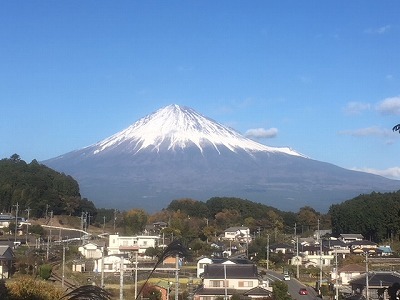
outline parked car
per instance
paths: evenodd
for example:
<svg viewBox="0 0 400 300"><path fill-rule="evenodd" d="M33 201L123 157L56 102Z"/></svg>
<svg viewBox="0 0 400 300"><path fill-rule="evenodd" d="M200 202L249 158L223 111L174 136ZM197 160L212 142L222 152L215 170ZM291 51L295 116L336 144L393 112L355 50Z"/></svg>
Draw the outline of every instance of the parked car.
<svg viewBox="0 0 400 300"><path fill-rule="evenodd" d="M284 274L284 279L285 281L289 281L290 279L290 275L288 274Z"/></svg>
<svg viewBox="0 0 400 300"><path fill-rule="evenodd" d="M308 295L308 292L306 288L300 288L299 293L301 295Z"/></svg>

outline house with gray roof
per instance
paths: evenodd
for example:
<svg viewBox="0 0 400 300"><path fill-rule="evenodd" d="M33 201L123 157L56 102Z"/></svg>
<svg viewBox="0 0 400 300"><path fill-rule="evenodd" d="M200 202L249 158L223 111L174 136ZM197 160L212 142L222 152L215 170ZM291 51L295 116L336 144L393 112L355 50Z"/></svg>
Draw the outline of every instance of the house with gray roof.
<svg viewBox="0 0 400 300"><path fill-rule="evenodd" d="M195 292L194 299L197 300L213 300L219 297L232 297L232 295L243 295L247 292L250 293L246 296L253 298L261 298L264 290L268 291L266 287L261 286L262 282L258 275L257 266L252 264L209 264L205 266L203 277L203 285ZM263 297L267 297L268 292L265 292ZM254 289L260 286L264 289Z"/></svg>
<svg viewBox="0 0 400 300"><path fill-rule="evenodd" d="M12 274L11 275L12 266L15 260L15 255L11 246L5 245L0 245L0 278L2 279L6 278L10 278Z"/></svg>
<svg viewBox="0 0 400 300"><path fill-rule="evenodd" d="M387 293L387 289L395 283L399 284L400 280L400 273L396 272L386 271L379 271L375 272L368 272L368 294L370 299L390 299ZM366 296L366 287L367 273L365 273L360 276L350 281L349 283L351 287L353 295L359 295Z"/></svg>

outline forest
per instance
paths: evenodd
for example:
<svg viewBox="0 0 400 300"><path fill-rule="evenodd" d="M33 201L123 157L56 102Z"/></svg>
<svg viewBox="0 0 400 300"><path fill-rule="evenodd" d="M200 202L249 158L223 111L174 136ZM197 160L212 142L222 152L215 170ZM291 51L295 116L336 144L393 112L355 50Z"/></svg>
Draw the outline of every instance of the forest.
<svg viewBox="0 0 400 300"><path fill-rule="evenodd" d="M10 158L0 159L0 211L4 213L15 212L17 202L20 210L30 210L31 216L37 218L45 216L48 212L52 211L54 215L63 215L80 216L84 212L91 216L92 224L99 226L104 222L116 222L116 226L122 228L126 234L133 234L142 231L146 225L155 222L163 221L168 223L171 233L179 236L186 240L200 238L204 240L213 235L219 234L225 229L232 226L248 226L254 235L266 234L275 236L279 234L307 236L317 229L332 229L332 235L337 236L342 233L361 233L366 239L376 242L399 240L400 230L400 191L388 193L374 193L361 195L339 204L332 205L327 213L316 212L312 207L306 206L301 208L296 212L281 211L273 207L243 199L231 197L213 197L204 202L186 198L172 200L167 207L151 215L141 209L133 208L127 211L122 211L106 208L96 208L92 201L81 197L77 181L70 176L55 171L33 160L30 164L24 161L15 153Z"/></svg>
<svg viewBox="0 0 400 300"><path fill-rule="evenodd" d="M38 218L45 216L46 212L52 212L56 215L80 215L82 211L90 212L92 216L96 214L96 209L93 203L85 198L81 198L78 183L70 176L55 171L39 163L35 160L28 164L24 161L16 153L9 158L0 159L0 212L5 213L15 212L17 205L20 211L29 209L30 216Z"/></svg>

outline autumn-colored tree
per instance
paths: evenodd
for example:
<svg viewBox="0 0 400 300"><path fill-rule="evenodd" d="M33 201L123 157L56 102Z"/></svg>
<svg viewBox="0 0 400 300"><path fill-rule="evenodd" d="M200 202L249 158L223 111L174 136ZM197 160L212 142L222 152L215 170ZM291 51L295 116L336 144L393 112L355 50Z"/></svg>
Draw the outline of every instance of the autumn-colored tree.
<svg viewBox="0 0 400 300"><path fill-rule="evenodd" d="M141 289L141 293L143 297L151 300L161 300L161 295L162 297L160 290L155 287L154 285L146 283L144 287Z"/></svg>
<svg viewBox="0 0 400 300"><path fill-rule="evenodd" d="M206 239L210 241L211 240L216 236L216 228L213 226L207 226L203 228L202 232L206 238Z"/></svg>
<svg viewBox="0 0 400 300"><path fill-rule="evenodd" d="M144 210L138 209L133 209L128 211L123 214L123 219L121 223L121 224L124 228L125 233L129 235L137 234L143 230L147 222L148 216L148 215Z"/></svg>
<svg viewBox="0 0 400 300"><path fill-rule="evenodd" d="M318 221L320 217L320 214L315 211L312 207L306 206L301 208L300 209L297 218L298 223L297 225L302 227L304 232L316 230L318 226Z"/></svg>
<svg viewBox="0 0 400 300"><path fill-rule="evenodd" d="M215 215L216 223L220 226L224 228L228 228L228 227L241 225L241 217L240 213L236 210L230 209L224 209L224 210L220 212Z"/></svg>
<svg viewBox="0 0 400 300"><path fill-rule="evenodd" d="M9 300L52 300L61 298L63 292L57 288L53 285L47 282L41 280L26 276L17 279L8 283L7 282L7 287L9 295Z"/></svg>

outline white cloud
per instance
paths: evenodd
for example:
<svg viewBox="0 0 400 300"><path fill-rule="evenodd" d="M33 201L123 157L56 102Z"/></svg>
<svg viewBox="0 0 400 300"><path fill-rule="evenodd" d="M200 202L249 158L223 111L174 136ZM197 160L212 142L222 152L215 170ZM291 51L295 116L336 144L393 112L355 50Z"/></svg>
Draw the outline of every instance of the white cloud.
<svg viewBox="0 0 400 300"><path fill-rule="evenodd" d="M391 28L391 26L389 25L384 25L386 26L382 26L378 28L370 28L365 30L364 32L368 34L384 34L388 32Z"/></svg>
<svg viewBox="0 0 400 300"><path fill-rule="evenodd" d="M400 115L400 96L395 96L397 97L393 97L387 98L377 104L376 109L378 111L383 114L394 115Z"/></svg>
<svg viewBox="0 0 400 300"><path fill-rule="evenodd" d="M373 126L371 127L363 128L352 130L348 130L340 131L339 134L345 135L349 135L359 137L370 136L387 137L393 135L393 131L386 128L382 128L377 126Z"/></svg>
<svg viewBox="0 0 400 300"><path fill-rule="evenodd" d="M374 174L389 178L394 179L400 180L400 167L392 167L384 170L380 170L371 168L353 168L353 170L358 171L360 171Z"/></svg>
<svg viewBox="0 0 400 300"><path fill-rule="evenodd" d="M344 109L345 113L353 115L356 114L360 114L362 111L371 109L370 108L370 104L366 103L358 102L349 102Z"/></svg>
<svg viewBox="0 0 400 300"><path fill-rule="evenodd" d="M277 136L278 130L277 128L271 128L267 129L263 128L256 128L254 129L250 129L245 132L245 136L251 138L257 138L255 139L262 138L273 138Z"/></svg>
<svg viewBox="0 0 400 300"><path fill-rule="evenodd" d="M390 81L394 79L394 76L392 74L388 74L388 76L387 74L385 78Z"/></svg>

